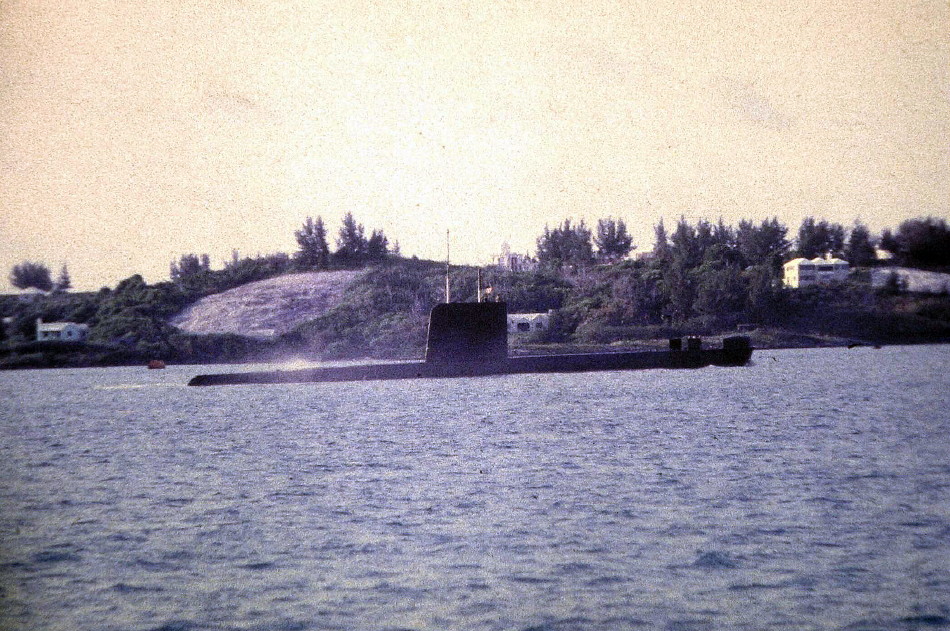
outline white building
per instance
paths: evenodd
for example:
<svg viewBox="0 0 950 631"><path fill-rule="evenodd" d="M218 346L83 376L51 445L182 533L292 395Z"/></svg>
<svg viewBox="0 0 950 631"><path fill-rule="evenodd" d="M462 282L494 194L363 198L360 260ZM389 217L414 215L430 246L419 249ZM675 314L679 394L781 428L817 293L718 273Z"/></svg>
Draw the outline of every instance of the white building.
<svg viewBox="0 0 950 631"><path fill-rule="evenodd" d="M518 313L508 314L507 319L507 330L509 334L527 333L548 330L553 310L546 313Z"/></svg>
<svg viewBox="0 0 950 631"><path fill-rule="evenodd" d="M646 261L653 260L656 256L655 251L652 250L648 251L633 252L627 257L637 261Z"/></svg>
<svg viewBox="0 0 950 631"><path fill-rule="evenodd" d="M538 268L538 261L526 254L520 254L511 252L510 247L507 243L503 243L501 254L495 257L495 263L498 268L512 272L520 272L533 271Z"/></svg>
<svg viewBox="0 0 950 631"><path fill-rule="evenodd" d="M37 334L36 341L56 341L79 342L84 341L88 335L89 329L88 325L69 322L58 322L44 323L39 317L36 324Z"/></svg>
<svg viewBox="0 0 950 631"><path fill-rule="evenodd" d="M783 282L786 287L796 288L831 282L843 281L847 279L850 271L850 266L848 262L837 258L827 257L813 259L797 258L785 263L783 267L784 271Z"/></svg>

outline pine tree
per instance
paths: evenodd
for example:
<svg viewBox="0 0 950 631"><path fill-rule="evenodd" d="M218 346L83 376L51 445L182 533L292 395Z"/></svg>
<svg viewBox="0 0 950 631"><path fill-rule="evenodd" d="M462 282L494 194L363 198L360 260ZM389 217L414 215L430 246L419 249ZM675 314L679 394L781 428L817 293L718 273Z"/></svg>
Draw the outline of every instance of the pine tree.
<svg viewBox="0 0 950 631"><path fill-rule="evenodd" d="M301 229L295 232L295 236L300 249L294 256L300 266L320 269L326 268L329 264L330 252L326 236L326 230L322 217L318 216L315 222L311 217L307 218Z"/></svg>
<svg viewBox="0 0 950 631"><path fill-rule="evenodd" d="M335 256L345 264L357 264L362 262L366 254L368 244L363 225L357 223L352 214L348 212L344 217L337 241L337 249Z"/></svg>
<svg viewBox="0 0 950 631"><path fill-rule="evenodd" d="M767 265L776 270L780 269L782 261L788 251L790 244L786 238L787 228L775 218L765 220L758 226L747 220L740 221L736 236L737 246L747 266L756 265Z"/></svg>
<svg viewBox="0 0 950 631"><path fill-rule="evenodd" d="M801 224L798 234L798 247L797 252L799 256L810 259L827 254L837 255L842 253L845 240L845 231L843 226L823 220L817 221L812 217L806 217Z"/></svg>
<svg viewBox="0 0 950 631"><path fill-rule="evenodd" d="M874 246L871 240L870 233L867 227L860 222L856 222L851 231L844 255L852 266L866 266L874 262L876 258Z"/></svg>
<svg viewBox="0 0 950 631"><path fill-rule="evenodd" d="M63 264L57 280L55 284L55 290L59 292L65 292L72 288L71 279L66 264Z"/></svg>
<svg viewBox="0 0 950 631"><path fill-rule="evenodd" d="M654 254L656 259L660 261L665 261L671 256L671 250L663 220L662 217L654 228L655 238Z"/></svg>
<svg viewBox="0 0 950 631"><path fill-rule="evenodd" d="M206 254L198 255L190 253L181 255L178 261L172 261L170 265L170 278L176 282L182 282L190 280L206 272L210 272L210 257Z"/></svg>
<svg viewBox="0 0 950 631"><path fill-rule="evenodd" d="M720 217L717 224L712 228L712 236L714 243L729 248L733 248L735 245L735 234L731 227L726 225L722 217Z"/></svg>
<svg viewBox="0 0 950 631"><path fill-rule="evenodd" d="M633 248L632 237L628 234L627 229L623 220L616 220L610 218L598 220L597 235L594 241L597 247L598 259L607 262L617 261L625 258Z"/></svg>
<svg viewBox="0 0 950 631"><path fill-rule="evenodd" d="M373 230L366 247L367 258L371 260L382 260L387 256L389 249L388 240L382 230Z"/></svg>
<svg viewBox="0 0 950 631"><path fill-rule="evenodd" d="M686 221L685 217L681 216L675 230L670 238L672 245L671 249L673 257L683 262L686 268L692 268L698 266L702 259L702 253L699 240L695 229Z"/></svg>

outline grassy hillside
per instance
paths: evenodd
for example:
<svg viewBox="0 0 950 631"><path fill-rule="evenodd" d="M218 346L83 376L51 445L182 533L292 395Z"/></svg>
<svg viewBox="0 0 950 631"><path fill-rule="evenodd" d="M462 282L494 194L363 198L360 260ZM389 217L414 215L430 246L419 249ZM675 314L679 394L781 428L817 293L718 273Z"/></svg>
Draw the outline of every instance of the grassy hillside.
<svg viewBox="0 0 950 631"><path fill-rule="evenodd" d="M170 324L187 333L198 334L228 333L266 339L288 332L298 325L321 315L341 301L347 289L364 272L352 270L292 273L246 284L229 290L203 297L171 318Z"/></svg>

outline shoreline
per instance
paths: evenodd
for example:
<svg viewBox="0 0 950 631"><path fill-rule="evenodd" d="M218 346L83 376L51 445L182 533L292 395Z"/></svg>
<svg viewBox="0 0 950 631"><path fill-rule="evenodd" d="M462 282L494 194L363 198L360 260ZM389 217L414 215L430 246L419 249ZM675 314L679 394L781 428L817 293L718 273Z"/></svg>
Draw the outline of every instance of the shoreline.
<svg viewBox="0 0 950 631"><path fill-rule="evenodd" d="M880 348L894 346L912 346L950 344L950 339L920 339L879 341L785 332L786 336L776 335L774 329L766 336L756 336L754 331L741 333L748 336L755 351L785 350L819 348ZM102 361L80 354L72 355L59 351L54 353L35 352L18 356L11 352L0 358L0 371L53 369L123 367L140 367L146 370L150 359L128 358ZM545 355L668 350L669 339L651 339L606 344L557 343L537 344L514 344L509 347L509 356ZM228 360L186 361L163 360L167 366L203 366L272 363L278 363L289 358L317 363L356 361L373 362L422 361L422 354L395 353L370 356L364 354L324 357L306 352L288 353ZM737 334L733 333L703 336L703 347L711 347L721 344L722 338ZM763 343L763 337L771 338L773 343Z"/></svg>

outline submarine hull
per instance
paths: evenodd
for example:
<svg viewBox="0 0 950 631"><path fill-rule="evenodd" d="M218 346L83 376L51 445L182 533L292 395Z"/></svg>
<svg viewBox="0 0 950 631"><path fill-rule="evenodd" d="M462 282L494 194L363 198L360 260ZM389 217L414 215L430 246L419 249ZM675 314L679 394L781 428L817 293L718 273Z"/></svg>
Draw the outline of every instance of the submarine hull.
<svg viewBox="0 0 950 631"><path fill-rule="evenodd" d="M749 361L753 349L747 344L734 344L715 349L656 351L526 356L491 361L437 362L413 362L305 369L199 375L188 383L193 386L284 383L307 383L432 378L451 378L530 373L558 373L667 368L698 368L712 365L723 366L741 366Z"/></svg>

